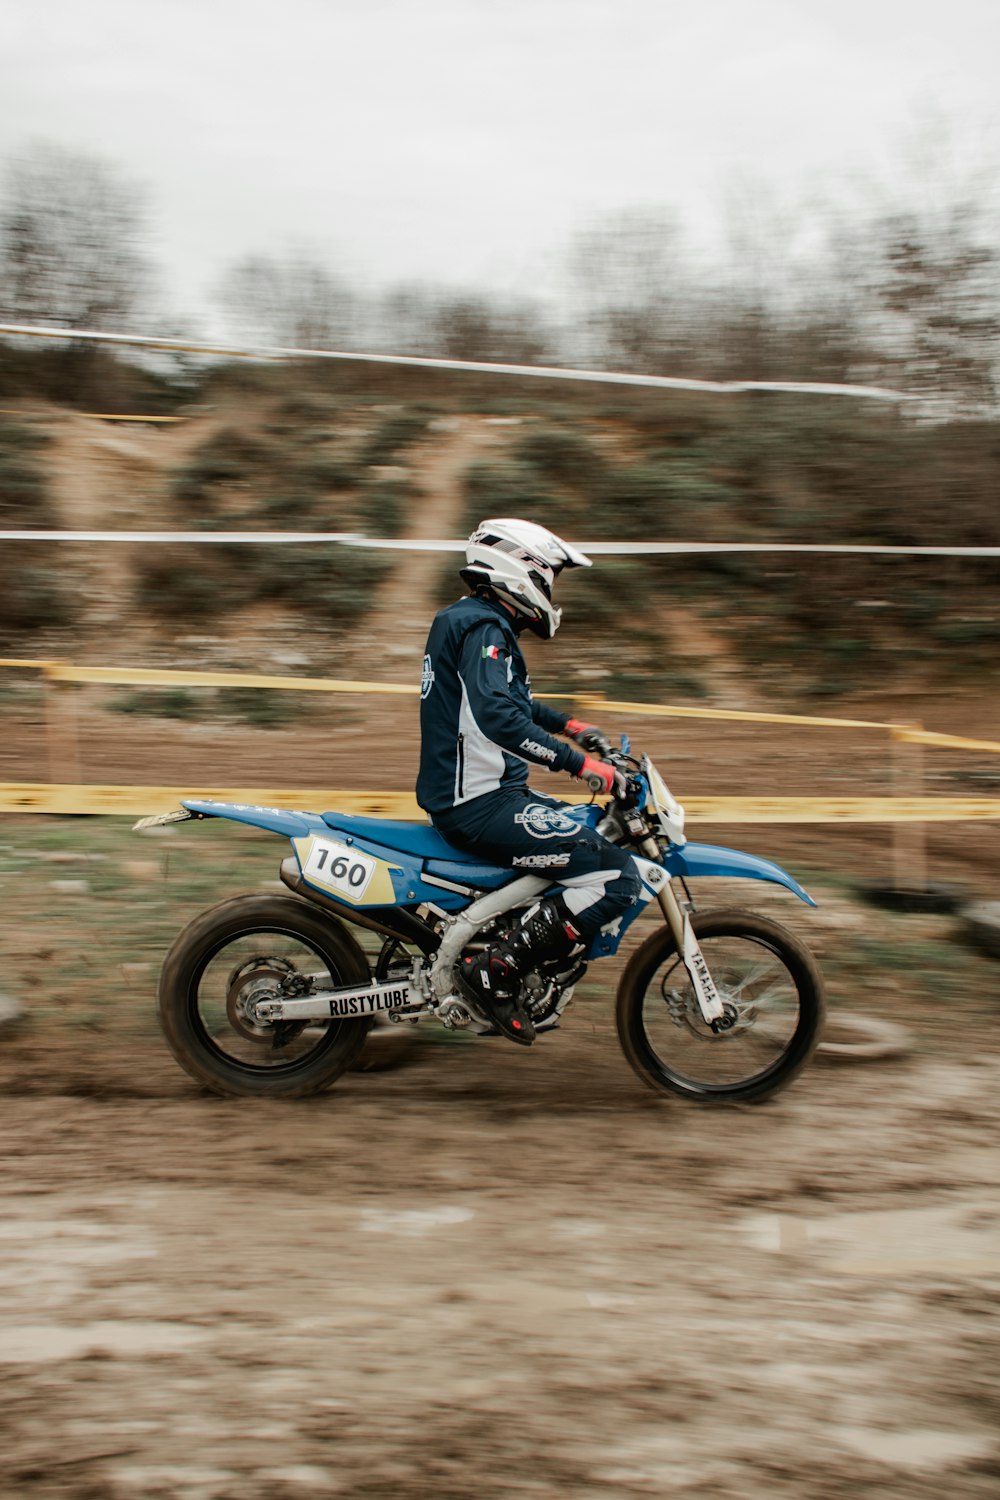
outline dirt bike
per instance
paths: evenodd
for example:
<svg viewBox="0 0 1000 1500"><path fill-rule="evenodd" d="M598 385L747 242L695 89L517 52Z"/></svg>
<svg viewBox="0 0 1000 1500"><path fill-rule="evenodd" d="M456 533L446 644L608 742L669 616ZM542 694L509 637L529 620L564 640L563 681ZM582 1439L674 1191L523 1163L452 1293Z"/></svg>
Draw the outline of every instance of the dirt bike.
<svg viewBox="0 0 1000 1500"><path fill-rule="evenodd" d="M487 1016L476 1012L455 981L462 954L491 943L555 885L549 876L500 867L453 847L429 824L183 798L180 810L139 821L137 829L188 819L225 818L287 836L294 851L279 868L290 895L238 895L202 913L178 936L164 963L157 997L162 1028L173 1055L194 1080L224 1095L302 1097L326 1088L356 1061L372 1024L404 1026L429 1022L482 1035L494 1033ZM616 994L618 1040L632 1068L652 1089L706 1102L763 1100L791 1081L806 1064L820 1036L824 985L814 957L797 937L770 918L742 909L696 911L687 880L704 877L741 877L778 883L812 906L814 900L779 866L743 852L685 840L684 812L647 755L634 759L624 736L620 750L603 747L620 776L606 805L536 803L547 836L587 826L632 850L643 891L631 909L570 958L541 964L523 979L522 999L540 1036L558 1027L589 962L615 953L632 921L655 899L665 920L630 956ZM381 946L373 965L351 928L379 934Z"/></svg>

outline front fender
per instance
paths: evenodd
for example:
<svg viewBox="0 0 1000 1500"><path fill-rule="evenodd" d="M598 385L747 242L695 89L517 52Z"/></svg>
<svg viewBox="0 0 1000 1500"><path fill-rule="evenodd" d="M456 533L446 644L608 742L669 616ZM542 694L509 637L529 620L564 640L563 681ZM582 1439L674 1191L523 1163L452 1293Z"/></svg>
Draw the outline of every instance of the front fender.
<svg viewBox="0 0 1000 1500"><path fill-rule="evenodd" d="M746 878L767 881L784 886L809 905L815 907L816 903L791 875L772 862L731 848L697 843L686 843L678 846L671 846L664 859L664 865L671 875L688 878L715 877Z"/></svg>

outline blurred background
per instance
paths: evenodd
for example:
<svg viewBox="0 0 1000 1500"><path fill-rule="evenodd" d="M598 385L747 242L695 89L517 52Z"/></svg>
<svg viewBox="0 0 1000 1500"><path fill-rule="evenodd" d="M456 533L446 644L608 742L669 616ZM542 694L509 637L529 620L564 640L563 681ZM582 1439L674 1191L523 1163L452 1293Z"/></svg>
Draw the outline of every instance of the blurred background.
<svg viewBox="0 0 1000 1500"><path fill-rule="evenodd" d="M484 514L519 511L582 538L972 545L997 543L1000 149L989 61L998 23L989 5L964 2L943 30L935 8L843 5L820 19L783 4L659 8L641 3L512 5L501 20L472 5L302 4L279 20L262 10L235 30L224 4L192 19L182 7L100 5L85 18L64 5L55 34L41 38L28 6L8 11L8 83L0 103L0 317L11 323L517 363L568 365L716 380L825 381L887 385L919 398L905 406L819 396L704 396L336 366L213 360L8 338L0 342L0 455L4 524L322 529L460 536ZM605 672L610 690L791 700L880 689L982 688L997 659L996 569L993 561L770 557L608 561L574 591L547 675L572 687L581 673ZM142 649L199 657L177 634L227 637L223 654L245 656L261 618L327 671L356 649L382 579L401 561L390 554L212 552L44 550L6 545L0 609L4 650L57 655L144 633ZM99 429L76 422L75 411L184 416L176 428ZM419 635L431 603L424 588L407 611ZM644 608L622 628L622 590Z"/></svg>

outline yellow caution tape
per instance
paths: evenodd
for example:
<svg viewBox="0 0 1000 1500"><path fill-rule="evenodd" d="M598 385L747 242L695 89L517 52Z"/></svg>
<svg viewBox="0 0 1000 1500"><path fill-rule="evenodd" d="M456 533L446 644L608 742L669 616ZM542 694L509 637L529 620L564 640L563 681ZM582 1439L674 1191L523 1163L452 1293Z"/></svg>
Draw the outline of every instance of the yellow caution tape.
<svg viewBox="0 0 1000 1500"><path fill-rule="evenodd" d="M737 796L703 797L692 796L682 799L689 822L777 824L782 823L861 823L866 824L924 822L991 821L1000 819L1000 798L888 797L779 797Z"/></svg>
<svg viewBox="0 0 1000 1500"><path fill-rule="evenodd" d="M98 683L152 687L174 685L214 687L261 688L286 691L399 695L416 696L420 685L342 679L294 677L227 671L130 668L83 667L59 661L0 658L0 667L29 668L42 672L47 679L59 682ZM844 729L877 730L889 733L897 741L1000 754L1000 742L949 735L898 723L829 717L644 703L611 700L598 693L538 693L538 699L569 701L596 712L642 717L692 718L705 720L795 725Z"/></svg>
<svg viewBox="0 0 1000 1500"><path fill-rule="evenodd" d="M378 683L322 678L292 678L285 676L261 674L246 674L232 671L164 670L133 668L78 667L65 664L45 666L45 674L50 680L81 683L105 683L152 686L177 684L190 686L260 688L310 692L419 694L419 684Z"/></svg>
<svg viewBox="0 0 1000 1500"><path fill-rule="evenodd" d="M749 722L807 725L828 727L888 730L896 727L889 722L872 721L751 711L728 710L614 701L596 695L576 694L573 699L581 706L598 708L602 711L645 716L682 717Z"/></svg>
<svg viewBox="0 0 1000 1500"><path fill-rule="evenodd" d="M332 809L349 814L419 821L426 821L411 792L310 789L114 786L67 784L0 783L0 813L143 816L166 812L176 808L185 797L299 810L326 811ZM1000 798L878 797L788 797L720 796L686 798L684 803L690 823L750 824L883 823L1000 820ZM587 797L572 794L562 800L579 803L591 800Z"/></svg>
<svg viewBox="0 0 1000 1500"><path fill-rule="evenodd" d="M34 662L0 659L0 665L36 667L52 680L65 682L155 686L179 685L212 687L227 686L303 691L416 695L420 685L321 678L304 678L223 671L129 668L82 667L67 663L51 661ZM875 721L849 720L758 712L647 704L612 701L599 694L562 694L538 693L538 699L570 699L581 706L624 714L792 724L847 728L890 729L896 726Z"/></svg>
<svg viewBox="0 0 1000 1500"><path fill-rule="evenodd" d="M1000 742L955 736L913 728L895 727L891 730L893 739L909 743L917 743L952 748L961 748L984 751L992 753L1000 753Z"/></svg>
<svg viewBox="0 0 1000 1500"><path fill-rule="evenodd" d="M120 422L161 423L173 423L189 420L182 416L161 416L105 413L79 412L71 411L70 415L97 420ZM0 415L10 415L26 417L45 417L50 414L43 412L26 412L22 409L0 409Z"/></svg>
<svg viewBox="0 0 1000 1500"><path fill-rule="evenodd" d="M229 788L197 786L165 787L11 783L0 783L0 812L140 816L166 812L178 807L182 798L194 798L300 810L323 811L333 807L351 814L423 821L424 817L412 793L351 791L315 789Z"/></svg>
<svg viewBox="0 0 1000 1500"><path fill-rule="evenodd" d="M311 692L407 695L414 696L420 693L420 685L321 678L305 678L225 671L128 668L79 667L65 662L0 658L0 666L33 668L42 672L47 679L59 682L144 686L184 685L188 686L258 688ZM536 694L543 699L570 699L573 694Z"/></svg>

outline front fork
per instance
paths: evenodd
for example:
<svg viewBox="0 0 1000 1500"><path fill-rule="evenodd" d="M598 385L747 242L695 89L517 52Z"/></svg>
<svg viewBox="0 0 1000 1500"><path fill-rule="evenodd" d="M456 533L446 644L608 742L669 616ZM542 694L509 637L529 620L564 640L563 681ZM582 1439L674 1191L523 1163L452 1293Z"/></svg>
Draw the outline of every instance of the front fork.
<svg viewBox="0 0 1000 1500"><path fill-rule="evenodd" d="M680 905L674 892L669 875L657 889L657 899L694 988L704 1021L715 1030L724 1030L727 1014L693 930L689 912ZM640 846L643 855L659 864L661 860L660 849L651 837Z"/></svg>

